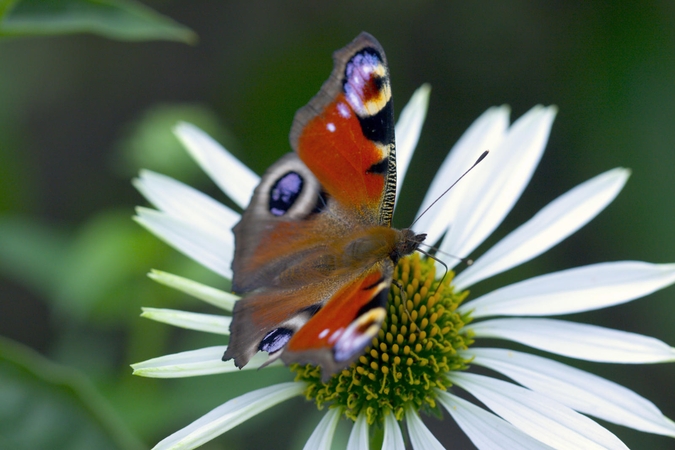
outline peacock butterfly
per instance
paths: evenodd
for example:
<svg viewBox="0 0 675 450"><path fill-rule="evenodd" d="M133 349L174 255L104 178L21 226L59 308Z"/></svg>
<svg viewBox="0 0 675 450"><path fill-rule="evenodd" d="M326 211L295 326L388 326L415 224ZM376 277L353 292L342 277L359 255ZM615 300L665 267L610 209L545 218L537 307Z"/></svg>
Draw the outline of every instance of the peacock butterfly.
<svg viewBox="0 0 675 450"><path fill-rule="evenodd" d="M409 229L398 230L391 227L396 190L396 167L393 104L387 61L381 45L371 34L361 33L354 41L334 54L334 69L316 96L296 113L290 134L290 142L294 152L284 156L266 171L239 223L233 229L235 240L232 289L243 297L234 307L229 345L223 357L224 362L231 359L241 369L260 350L270 354L268 363L280 357L284 363L309 363L321 366L324 379L344 368L360 356L378 332L385 317L387 300L395 265L401 257L413 253L426 237Z"/></svg>

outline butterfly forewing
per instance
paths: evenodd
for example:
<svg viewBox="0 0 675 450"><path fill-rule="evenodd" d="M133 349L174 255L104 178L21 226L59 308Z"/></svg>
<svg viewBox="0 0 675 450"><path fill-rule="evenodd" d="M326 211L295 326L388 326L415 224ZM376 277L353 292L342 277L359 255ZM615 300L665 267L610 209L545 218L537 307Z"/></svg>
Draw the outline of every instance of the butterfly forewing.
<svg viewBox="0 0 675 450"><path fill-rule="evenodd" d="M333 72L320 91L308 104L296 113L290 136L291 145L302 160L320 181L326 192L342 204L350 206L358 218L368 224L391 225L396 184L394 121L390 79L384 50L374 38L367 33L363 33L350 44L334 54L334 67Z"/></svg>

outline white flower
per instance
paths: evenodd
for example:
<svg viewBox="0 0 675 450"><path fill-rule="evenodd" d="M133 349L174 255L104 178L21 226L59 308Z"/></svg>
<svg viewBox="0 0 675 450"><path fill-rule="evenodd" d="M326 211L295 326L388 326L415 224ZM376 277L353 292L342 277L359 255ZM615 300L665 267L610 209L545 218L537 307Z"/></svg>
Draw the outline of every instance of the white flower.
<svg viewBox="0 0 675 450"><path fill-rule="evenodd" d="M618 438L586 415L646 432L675 437L675 424L652 403L623 386L553 360L516 351L469 346L458 353L467 363L493 369L514 381L508 382L463 370L450 370L442 373L452 390L433 389L434 400L444 407L479 449L547 448L627 448ZM622 261L568 269L512 284L461 305L455 312L472 320L459 331L467 340L489 338L511 341L556 354L589 361L631 364L674 361L675 349L652 337L541 316L562 315L608 307L640 298L675 282L675 265ZM415 223L415 231L428 233L427 243L440 242L439 251L457 255L469 255L499 226L527 185L543 153L557 109L537 106L509 126L508 107L493 107L481 115L457 143L440 168L422 204L421 212L487 148L491 155ZM157 209L138 208L136 220L170 245L229 280L234 244L231 228L239 221L239 214L211 198L175 180L144 170L134 184ZM617 168L601 174L563 194L491 248L451 281L456 293L540 255L586 224L615 199L629 177L629 169ZM234 398L157 444L156 449L195 448L281 401L304 393L308 383L294 382L267 387ZM245 209L260 178L195 126L183 123L175 128L176 135L215 183L240 207ZM152 377L182 377L236 371L232 362L221 362L225 345L164 356L133 365L135 374ZM418 139L427 108L429 87L420 87L402 113L396 128L398 172L402 181ZM230 317L169 310L144 308L145 317L186 328L228 335ZM231 312L236 296L174 275L153 270L151 278ZM414 449L438 449L443 448L419 418L419 406L409 402L398 409L406 422L410 440ZM342 409L339 404L329 409L306 444L307 449L329 449ZM385 449L405 449L403 435L394 414L382 413ZM365 412L357 415L348 444L349 449L369 448L369 426ZM460 387L481 401L491 412L458 397L450 391ZM244 369L258 368L267 358L259 354Z"/></svg>

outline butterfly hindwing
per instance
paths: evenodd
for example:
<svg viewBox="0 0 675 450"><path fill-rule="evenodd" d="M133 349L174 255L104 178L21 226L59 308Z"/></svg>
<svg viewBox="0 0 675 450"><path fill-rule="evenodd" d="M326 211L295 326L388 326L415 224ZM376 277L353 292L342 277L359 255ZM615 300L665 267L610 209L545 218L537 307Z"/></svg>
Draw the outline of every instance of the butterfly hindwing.
<svg viewBox="0 0 675 450"><path fill-rule="evenodd" d="M380 329L386 313L387 297L392 280L393 262L388 259L372 267L370 271L350 281L340 288L323 307L297 332L291 338L281 357L284 362L310 363L322 366L324 379L340 370L357 358L372 341Z"/></svg>

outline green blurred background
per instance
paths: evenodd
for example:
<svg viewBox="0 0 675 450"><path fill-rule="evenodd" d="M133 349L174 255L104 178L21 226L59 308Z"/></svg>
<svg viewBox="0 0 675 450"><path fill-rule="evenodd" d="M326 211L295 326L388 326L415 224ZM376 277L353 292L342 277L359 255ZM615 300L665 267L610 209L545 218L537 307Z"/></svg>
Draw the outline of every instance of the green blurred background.
<svg viewBox="0 0 675 450"><path fill-rule="evenodd" d="M462 132L490 105L511 104L513 120L538 103L560 106L546 153L528 189L500 229L476 255L564 191L616 165L632 168L632 177L616 201L594 221L559 246L531 262L477 286L474 295L526 277L584 264L627 259L662 263L675 261L675 2L634 2L378 2L149 1L143 2L67 0L56 2L34 0L0 3L0 89L0 449L135 449L148 447L224 401L255 387L290 378L284 369L177 380L133 378L129 364L176 351L223 344L221 338L176 329L138 318L141 305L211 311L208 307L150 281L144 274L154 267L224 288L225 282L174 251L131 221L134 206L146 204L129 182L142 167L171 175L226 201L183 151L169 130L180 119L204 128L258 173L288 150L288 133L294 112L314 95L332 68L331 54L365 29L377 37L388 53L397 113L421 83L432 84L429 114L404 187L396 226L408 225L435 170ZM298 399L270 410L205 446L210 449L299 448L320 418L314 408ZM675 345L675 288L671 287L641 300L605 311L576 315L572 319L650 335ZM675 417L674 365L622 366L572 363L621 383L654 401L668 417ZM672 449L674 440L609 425L632 448ZM472 448L449 418L426 421L448 448Z"/></svg>

